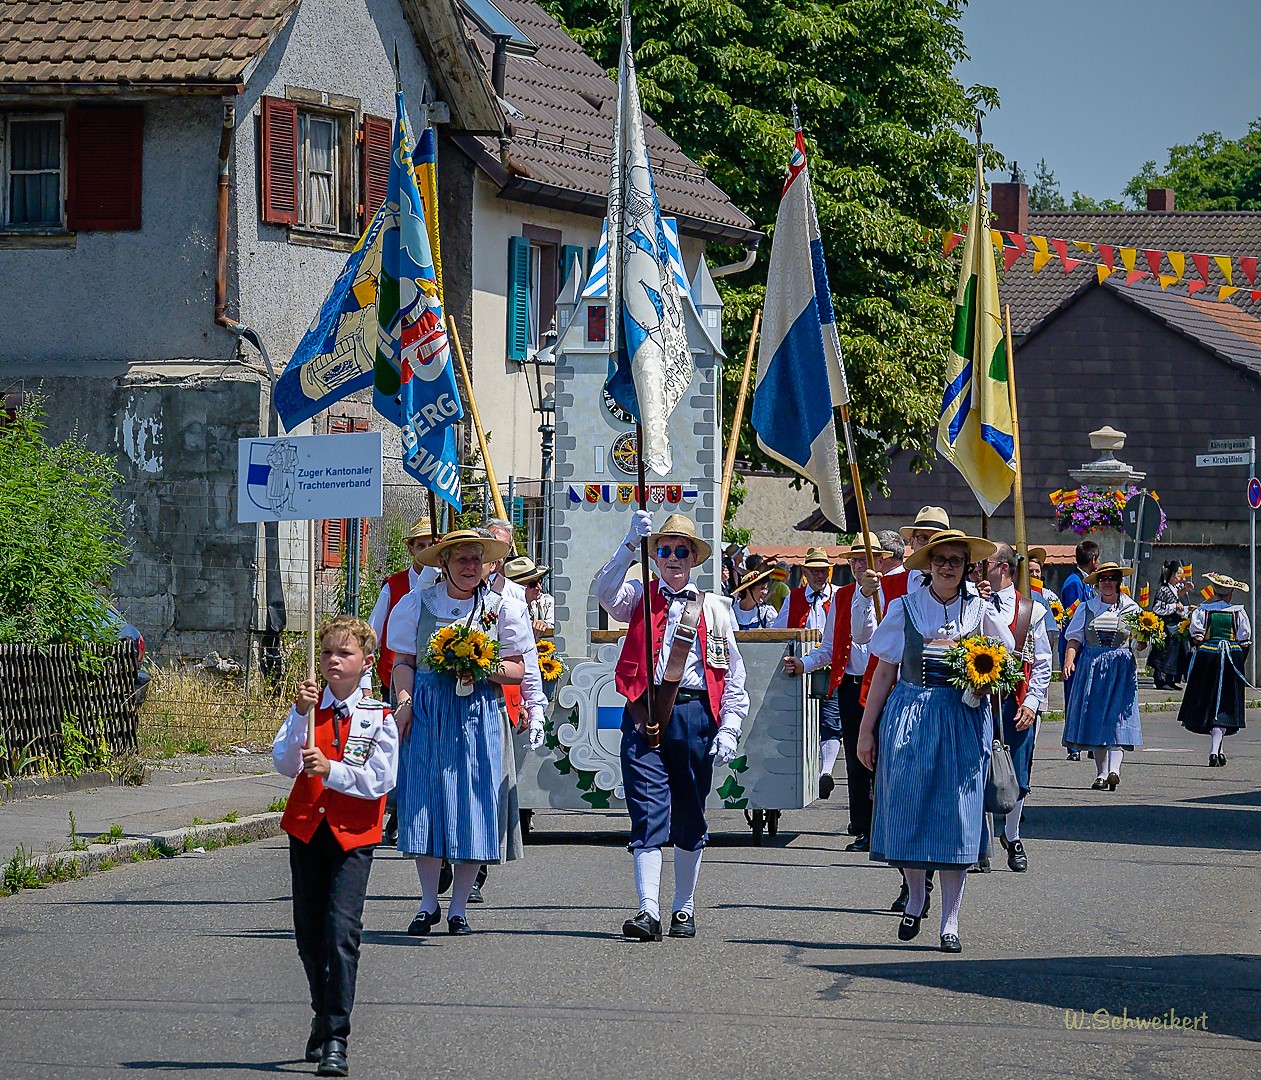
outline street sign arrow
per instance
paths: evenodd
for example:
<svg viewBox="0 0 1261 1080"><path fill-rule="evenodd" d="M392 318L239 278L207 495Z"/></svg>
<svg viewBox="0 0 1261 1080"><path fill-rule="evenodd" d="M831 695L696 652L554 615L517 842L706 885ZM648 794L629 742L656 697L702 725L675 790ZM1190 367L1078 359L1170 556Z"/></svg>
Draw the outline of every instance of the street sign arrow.
<svg viewBox="0 0 1261 1080"><path fill-rule="evenodd" d="M1211 467L1241 465L1248 465L1251 461L1251 455L1247 453L1214 453L1196 456L1196 467Z"/></svg>

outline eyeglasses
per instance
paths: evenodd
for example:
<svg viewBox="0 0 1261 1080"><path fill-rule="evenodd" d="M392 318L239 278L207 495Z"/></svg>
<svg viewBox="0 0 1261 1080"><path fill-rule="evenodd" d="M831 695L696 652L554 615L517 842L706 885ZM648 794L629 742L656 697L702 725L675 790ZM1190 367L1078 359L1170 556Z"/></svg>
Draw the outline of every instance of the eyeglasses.
<svg viewBox="0 0 1261 1080"><path fill-rule="evenodd" d="M1121 583L1122 577L1121 575L1105 575L1097 578L1097 581L1101 583L1106 582L1117 584Z"/></svg>
<svg viewBox="0 0 1261 1080"><path fill-rule="evenodd" d="M667 558L672 554L679 559L684 559L692 555L692 549L686 545L678 545L672 546L662 545L657 547L656 552L657 557L663 559Z"/></svg>
<svg viewBox="0 0 1261 1080"><path fill-rule="evenodd" d="M957 556L951 557L937 556L930 559L931 566L937 569L951 569L953 570L962 568L967 562L966 558Z"/></svg>

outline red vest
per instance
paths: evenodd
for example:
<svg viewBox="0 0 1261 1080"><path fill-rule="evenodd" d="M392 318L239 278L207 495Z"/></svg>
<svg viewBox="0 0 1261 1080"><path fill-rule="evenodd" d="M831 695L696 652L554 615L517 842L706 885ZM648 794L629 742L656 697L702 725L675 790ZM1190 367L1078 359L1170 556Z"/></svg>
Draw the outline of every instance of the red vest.
<svg viewBox="0 0 1261 1080"><path fill-rule="evenodd" d="M881 579L880 588L883 606L882 615L887 612L888 606L894 599L905 596L908 590L909 582L909 572L905 571ZM874 654L870 656L860 691L860 704L865 707L870 685L878 663L878 659Z"/></svg>
<svg viewBox="0 0 1261 1080"><path fill-rule="evenodd" d="M787 619L788 629L799 629L804 628L811 611L811 606L806 598L807 587L801 587L791 591L788 599L789 611ZM831 603L831 598L824 600L823 606L825 614L829 612Z"/></svg>
<svg viewBox="0 0 1261 1080"><path fill-rule="evenodd" d="M845 675L852 647L851 604L856 583L850 583L840 588L832 598L838 605L835 617L831 653L831 671L828 690L830 698Z"/></svg>
<svg viewBox="0 0 1261 1080"><path fill-rule="evenodd" d="M405 569L388 577L385 584L389 591L388 606L382 639L378 644L377 672L381 683L382 693L387 701L390 700L391 687L390 682L394 660L394 652L385 647L384 630L388 629L389 615L401 600L411 589L409 571Z"/></svg>
<svg viewBox="0 0 1261 1080"><path fill-rule="evenodd" d="M343 850L381 843L385 797L372 800L350 796L325 787L322 779L301 773L296 779L280 823L284 831L304 842L310 841L321 821L326 821ZM332 708L318 707L316 713L316 744L330 761L341 761L342 750L333 748ZM342 746L351 732L354 718L353 713L349 721L342 724Z"/></svg>
<svg viewBox="0 0 1261 1080"><path fill-rule="evenodd" d="M631 702L646 694L650 673L645 668L645 648L643 602L636 604L615 670L615 685L617 692ZM654 664L659 657L670 605L660 593L659 583L653 580L649 593L652 616L652 635ZM706 662L704 666L708 698L715 721L720 723L720 707L726 676L726 669L715 669ZM703 616L698 627L698 636L702 657L707 656L707 629Z"/></svg>
<svg viewBox="0 0 1261 1080"><path fill-rule="evenodd" d="M1022 664L1023 676L1013 693L1018 707L1023 704L1029 688L1029 682L1032 671L1032 664L1026 661ZM1015 613L1009 626L1014 638L1022 595L1017 589L1014 593L1015 599ZM1032 636L1034 624L1039 617L1038 607L1035 603L1031 616L1028 634ZM1016 641L1015 647L1020 650L1024 643Z"/></svg>

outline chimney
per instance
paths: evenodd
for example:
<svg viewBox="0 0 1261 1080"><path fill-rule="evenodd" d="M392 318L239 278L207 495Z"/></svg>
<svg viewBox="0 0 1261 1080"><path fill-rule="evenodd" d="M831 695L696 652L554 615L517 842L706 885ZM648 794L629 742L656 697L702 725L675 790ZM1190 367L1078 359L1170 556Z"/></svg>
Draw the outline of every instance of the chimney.
<svg viewBox="0 0 1261 1080"><path fill-rule="evenodd" d="M1151 212L1173 212L1175 208L1175 190L1170 188L1148 188L1146 194L1147 210Z"/></svg>
<svg viewBox="0 0 1261 1080"><path fill-rule="evenodd" d="M493 90L498 98L504 99L505 93L507 47L511 39L509 36L497 35L494 38L494 47L492 58L491 78Z"/></svg>
<svg viewBox="0 0 1261 1080"><path fill-rule="evenodd" d="M1002 182L993 184L991 188L991 227L1001 231L1025 234L1029 229L1029 215L1028 186L1021 183Z"/></svg>

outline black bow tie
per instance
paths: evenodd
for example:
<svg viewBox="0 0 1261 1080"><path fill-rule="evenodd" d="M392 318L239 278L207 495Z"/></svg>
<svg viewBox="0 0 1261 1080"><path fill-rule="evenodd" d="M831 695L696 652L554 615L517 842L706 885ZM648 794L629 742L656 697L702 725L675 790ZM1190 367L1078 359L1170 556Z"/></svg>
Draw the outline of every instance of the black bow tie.
<svg viewBox="0 0 1261 1080"><path fill-rule="evenodd" d="M348 722L350 718L350 711L347 705L343 702L335 701L332 710L333 714L334 736L333 742L334 748L340 750L341 746L341 722Z"/></svg>
<svg viewBox="0 0 1261 1080"><path fill-rule="evenodd" d="M1003 606L1003 602L1001 594L995 592L992 597L993 603L997 609L1001 610Z"/></svg>
<svg viewBox="0 0 1261 1080"><path fill-rule="evenodd" d="M821 591L807 592L807 600L812 605L822 600L826 599L826 594Z"/></svg>
<svg viewBox="0 0 1261 1080"><path fill-rule="evenodd" d="M697 592L691 588L686 588L677 592L662 586L660 590L662 596L672 603L676 601L691 601L697 599Z"/></svg>

